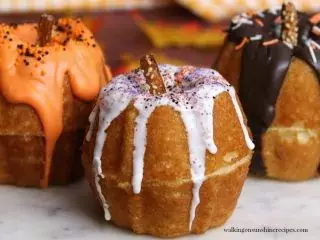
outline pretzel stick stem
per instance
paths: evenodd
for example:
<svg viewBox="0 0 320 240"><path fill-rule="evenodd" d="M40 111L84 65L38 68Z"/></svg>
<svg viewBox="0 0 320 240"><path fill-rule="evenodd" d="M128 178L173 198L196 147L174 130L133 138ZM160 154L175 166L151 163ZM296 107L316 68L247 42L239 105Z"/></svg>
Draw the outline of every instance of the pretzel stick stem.
<svg viewBox="0 0 320 240"><path fill-rule="evenodd" d="M146 79L146 83L148 84L150 88L149 89L150 93L154 95L158 95L166 92L166 90L163 79L160 73L158 65L153 55L149 54L147 55L146 55L140 59L140 67L143 71L144 75Z"/></svg>
<svg viewBox="0 0 320 240"><path fill-rule="evenodd" d="M38 25L39 43L41 47L45 46L51 40L52 30L54 23L54 17L51 15L46 14L42 14L39 21Z"/></svg>

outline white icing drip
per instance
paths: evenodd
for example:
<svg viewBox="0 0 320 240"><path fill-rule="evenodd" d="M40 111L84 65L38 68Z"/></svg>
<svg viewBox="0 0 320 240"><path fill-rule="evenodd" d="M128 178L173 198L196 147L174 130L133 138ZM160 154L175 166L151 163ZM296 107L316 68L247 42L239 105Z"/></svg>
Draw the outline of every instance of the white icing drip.
<svg viewBox="0 0 320 240"><path fill-rule="evenodd" d="M228 92L231 97L232 101L239 119L241 127L243 131L245 139L247 145L250 150L253 150L255 146L254 145L250 137L247 129L244 123L244 121L242 113L236 98L236 94L234 88L232 87L230 87Z"/></svg>
<svg viewBox="0 0 320 240"><path fill-rule="evenodd" d="M197 112L198 118L201 126L200 128L202 131L202 138L204 142L206 147L211 154L215 154L217 152L217 148L214 142L214 138L213 119L213 115L214 101L212 96L211 100L209 97L208 99L203 105L203 112Z"/></svg>
<svg viewBox="0 0 320 240"><path fill-rule="evenodd" d="M312 43L314 47L315 45L315 48L320 49L320 45L315 41L311 39L310 38L311 45Z"/></svg>
<svg viewBox="0 0 320 240"><path fill-rule="evenodd" d="M94 157L92 165L95 181L96 188L104 210L106 220L109 221L111 218L109 210L109 207L103 194L102 191L99 181L100 181L100 177L104 178L102 171L101 156L104 143L106 136L106 131L100 129L104 129L106 130L108 126L109 125L107 121L102 120L104 116L104 112L100 110L99 118L99 130L96 137L96 142L94 152Z"/></svg>
<svg viewBox="0 0 320 240"><path fill-rule="evenodd" d="M124 92L114 92L112 96L108 96L105 100L101 95L103 96L103 91L107 91L110 86L106 88L100 92L99 100L96 106L97 106L99 106L99 124L96 139L94 151L93 166L92 164L95 179L95 183L98 194L100 199L102 203L105 214L105 218L108 222L111 218L111 216L109 211L109 207L103 194L101 188L99 181L100 181L100 177L104 178L101 161L102 152L103 148L107 135L106 131L109 126L114 119L119 116L122 111L126 109L126 108L130 102L131 98L128 97L129 94ZM98 109L98 107L95 107L93 111L90 115L91 119L89 119L91 124L90 127L91 131L92 131L95 119ZM88 133L87 140L91 138L92 133ZM126 87L125 85L121 86L124 90Z"/></svg>
<svg viewBox="0 0 320 240"><path fill-rule="evenodd" d="M109 205L108 205L104 196L102 192L102 191L99 180L100 182L99 172L98 174L97 169L100 167L98 166L94 166L93 171L94 172L95 180L96 189L98 193L98 195L102 203L102 206L104 210L104 216L107 221L111 220L111 215L109 209ZM98 164L102 164L95 161L94 160L93 165Z"/></svg>
<svg viewBox="0 0 320 240"><path fill-rule="evenodd" d="M277 13L280 9L277 5L279 4L277 3L275 4L274 5L274 6L269 8L268 11L270 13L274 15L277 15Z"/></svg>
<svg viewBox="0 0 320 240"><path fill-rule="evenodd" d="M262 18L266 17L265 16L264 12L258 12L257 15L258 16Z"/></svg>
<svg viewBox="0 0 320 240"><path fill-rule="evenodd" d="M146 103L139 98L135 101L134 107L135 106L139 112L139 114L134 122L136 122L134 138L134 145L135 149L133 152L133 172L132 181L133 191L135 194L139 194L141 190L141 186L143 178L144 161L144 157L146 145L147 131L147 122L149 117L155 109L155 106L145 109Z"/></svg>
<svg viewBox="0 0 320 240"><path fill-rule="evenodd" d="M236 16L231 20L233 24L236 24L230 29L234 30L240 27L244 24L253 25L253 21L248 18L250 18L246 13L242 13L242 14Z"/></svg>
<svg viewBox="0 0 320 240"><path fill-rule="evenodd" d="M188 136L189 154L189 158L191 169L191 175L193 183L193 188L192 190L193 196L190 209L189 228L191 232L192 225L195 218L196 209L200 202L200 190L203 183L205 179L205 163L206 147L203 143L203 139L201 133L198 129L201 126L198 126L198 120L195 114L190 114L187 112L181 112L181 116L184 122Z"/></svg>
<svg viewBox="0 0 320 240"><path fill-rule="evenodd" d="M318 61L314 51L313 46L314 46L318 49L320 49L320 45L315 42L315 41L311 39L307 39L309 40L306 40L306 44L308 48L313 61L316 64Z"/></svg>
<svg viewBox="0 0 320 240"><path fill-rule="evenodd" d="M262 35L260 34L258 34L252 37L250 37L250 40L253 41L261 40L262 39Z"/></svg>
<svg viewBox="0 0 320 240"><path fill-rule="evenodd" d="M95 122L98 111L98 102L94 107L89 117L89 121L90 125L88 131L86 135L86 140L89 141L91 140L93 132L94 125L94 121Z"/></svg>
<svg viewBox="0 0 320 240"><path fill-rule="evenodd" d="M187 67L180 68L169 65L160 65L159 68L165 84L167 92L159 96L152 96L140 86L146 82L140 71L126 75L122 75L114 79L106 88L101 91L101 95L99 103L100 110L99 123L99 128L96 140L96 145L94 155L94 170L96 174L96 180L97 190L100 194L101 201L106 204L101 192L101 188L99 184L99 176L103 177L101 166L101 155L106 136L106 130L113 119L117 117L127 106L132 100L139 113L135 120L136 123L134 135L133 168L132 185L134 194L140 194L143 179L144 163L144 158L147 141L147 125L148 119L154 110L160 106L170 106L181 115L188 137L190 169L193 185L192 193L193 197L190 209L190 220L189 225L190 231L196 214L196 209L200 202L200 190L202 185L205 180L205 162L206 150L213 154L217 152L217 148L214 142L213 119L214 98L223 92L228 91L230 95L240 122L244 135L247 144L250 149L254 147L244 123L242 114L236 99L234 89L224 80L220 74L210 69ZM93 125L93 116L90 121ZM109 207L105 207L106 212ZM176 81L181 82L178 85Z"/></svg>

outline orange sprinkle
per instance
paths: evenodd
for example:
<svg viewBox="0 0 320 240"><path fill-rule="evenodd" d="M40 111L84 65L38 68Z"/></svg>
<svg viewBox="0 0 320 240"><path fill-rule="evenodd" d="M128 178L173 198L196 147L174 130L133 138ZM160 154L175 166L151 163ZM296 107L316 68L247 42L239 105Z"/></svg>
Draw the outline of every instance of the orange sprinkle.
<svg viewBox="0 0 320 240"><path fill-rule="evenodd" d="M263 46L267 46L275 44L279 42L279 40L278 39L274 39L272 40L271 40L263 42Z"/></svg>
<svg viewBox="0 0 320 240"><path fill-rule="evenodd" d="M247 13L247 15L251 17L255 15L256 14L255 11L251 10L250 9Z"/></svg>
<svg viewBox="0 0 320 240"><path fill-rule="evenodd" d="M277 24L281 23L282 18L280 17L282 16L279 16L273 21Z"/></svg>
<svg viewBox="0 0 320 240"><path fill-rule="evenodd" d="M241 42L237 45L235 46L235 50L240 50L243 46L244 48L244 45L250 40L246 37L244 37Z"/></svg>
<svg viewBox="0 0 320 240"><path fill-rule="evenodd" d="M182 24L182 28L187 30L190 31L196 31L200 29L200 27L199 23L195 21L192 21L190 22L183 25Z"/></svg>
<svg viewBox="0 0 320 240"><path fill-rule="evenodd" d="M316 13L318 14L313 15L309 20L312 24L316 24L320 22L320 13Z"/></svg>
<svg viewBox="0 0 320 240"><path fill-rule="evenodd" d="M261 27L265 26L264 25L264 23L259 19L255 18L254 21Z"/></svg>

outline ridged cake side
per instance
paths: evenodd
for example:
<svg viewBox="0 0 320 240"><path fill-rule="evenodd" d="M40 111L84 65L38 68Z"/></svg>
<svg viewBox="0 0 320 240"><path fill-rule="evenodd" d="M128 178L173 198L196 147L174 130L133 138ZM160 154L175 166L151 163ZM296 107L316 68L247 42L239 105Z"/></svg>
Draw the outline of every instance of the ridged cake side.
<svg viewBox="0 0 320 240"><path fill-rule="evenodd" d="M262 137L263 148L262 153L266 170L268 176L284 180L296 181L309 179L318 175L317 170L320 164L320 88L318 78L315 74L313 69L300 59L294 58L291 63L282 88L279 95L276 106L276 114L272 124Z"/></svg>
<svg viewBox="0 0 320 240"><path fill-rule="evenodd" d="M147 143L144 158L144 172L141 191L138 195L133 193L132 183L133 167L132 163L134 147L133 143L135 123L138 112L132 104L113 121L107 131L107 138L103 148L103 152L101 161L104 178L99 178L102 192L109 206L111 221L120 226L129 228L138 233L148 233L156 236L169 237L189 234L190 209L193 196L192 192L193 186L190 170L188 138L184 124L179 113L168 106L158 107L150 116L147 126ZM200 233L224 223L232 213L234 209L247 173L252 152L247 147L235 108L228 93L222 93L215 99L214 112L214 139L218 150L216 154L206 153L206 170L205 174L208 178L203 184L200 191L200 203L196 210L196 216L193 222L191 232ZM92 169L93 155L95 144L95 136L98 130L98 121L95 122L93 132L93 136L89 142L85 141L83 148L83 162L86 174L97 197L99 199Z"/></svg>
<svg viewBox="0 0 320 240"><path fill-rule="evenodd" d="M12 104L7 102L4 98L0 96L0 111L1 115L0 122L0 184L11 184L20 186L39 187L43 169L43 162L45 151L45 139L40 119L34 109L24 104ZM63 131L57 142L53 155L53 162L50 183L55 184L65 184L80 177L83 173L83 169L81 165L81 151L80 149L84 135L85 127L87 124L87 117L90 113L93 103L85 103L80 101L74 97L71 91L69 82L66 77L64 85Z"/></svg>
<svg viewBox="0 0 320 240"><path fill-rule="evenodd" d="M307 63L300 59L294 58L291 62L278 98L275 108L275 117L270 127L262 136L262 144L261 149L262 163L268 177L290 181L297 181L304 180L319 176L320 156L319 143L320 145L320 117L319 113L320 107L320 90L318 77L313 69ZM243 49L236 51L234 42L226 41L220 53L215 67L223 76L228 78L229 82L239 91L239 86L241 67L241 58Z"/></svg>

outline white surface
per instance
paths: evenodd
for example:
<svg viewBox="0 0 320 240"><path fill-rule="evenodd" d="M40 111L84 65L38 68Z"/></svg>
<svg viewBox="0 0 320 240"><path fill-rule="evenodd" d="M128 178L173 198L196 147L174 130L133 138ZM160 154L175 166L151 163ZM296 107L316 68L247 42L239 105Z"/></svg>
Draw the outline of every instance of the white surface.
<svg viewBox="0 0 320 240"><path fill-rule="evenodd" d="M22 239L41 240L51 239L68 240L101 240L150 239L150 236L138 236L126 230L122 230L107 224L103 219L103 213L96 204L86 183L83 181L66 187L52 188L46 190L24 189L6 186L0 186L0 240L18 240ZM264 179L248 178L234 213L225 226L218 229L208 231L206 234L198 236L194 235L180 239L214 240L227 239L247 240L256 239L262 240L267 239L300 239L320 240L320 179L299 183L283 183ZM269 227L308 228L309 233L227 233L222 229L232 227L255 228L265 226Z"/></svg>

